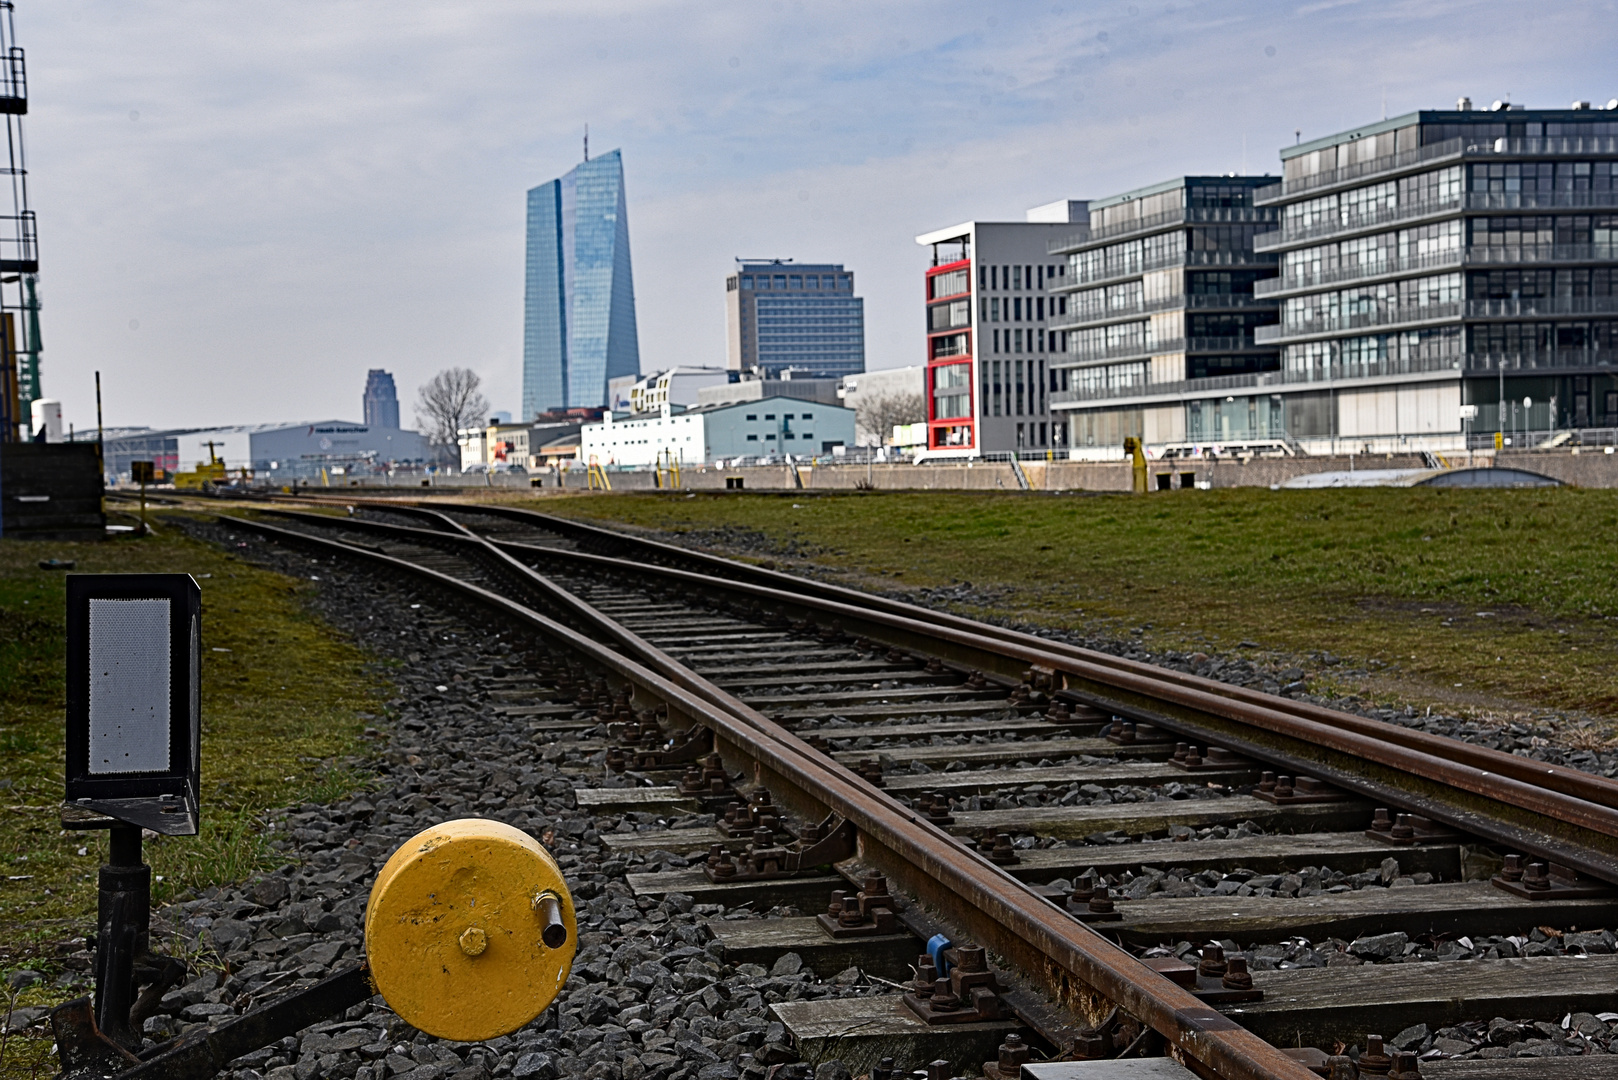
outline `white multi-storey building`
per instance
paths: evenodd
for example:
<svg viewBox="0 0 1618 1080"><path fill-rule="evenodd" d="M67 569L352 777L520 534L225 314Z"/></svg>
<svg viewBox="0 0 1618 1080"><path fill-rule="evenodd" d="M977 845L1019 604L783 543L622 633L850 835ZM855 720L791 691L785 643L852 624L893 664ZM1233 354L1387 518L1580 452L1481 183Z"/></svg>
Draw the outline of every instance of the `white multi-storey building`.
<svg viewBox="0 0 1618 1080"><path fill-rule="evenodd" d="M1052 361L1065 351L1065 333L1050 328L1052 320L1065 313L1066 297L1047 292L1067 275L1066 260L1050 254L1052 242L1087 227L1087 206L1084 202L1066 200L1029 210L1026 222L969 222L917 236L915 242L932 248L932 259L924 279L928 445L925 454L934 457L974 457L997 452L1036 454L1067 450L1063 424L1051 421L1050 396L1067 385Z"/></svg>

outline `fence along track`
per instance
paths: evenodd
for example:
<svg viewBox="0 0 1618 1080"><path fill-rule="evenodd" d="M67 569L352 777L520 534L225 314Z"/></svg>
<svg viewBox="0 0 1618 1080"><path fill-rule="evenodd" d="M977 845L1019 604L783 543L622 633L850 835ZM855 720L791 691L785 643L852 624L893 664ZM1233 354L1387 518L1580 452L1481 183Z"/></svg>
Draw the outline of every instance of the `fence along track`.
<svg viewBox="0 0 1618 1080"><path fill-rule="evenodd" d="M221 520L281 541L348 556L416 577L460 602L475 604L529 628L548 643L586 658L667 704L672 722L685 718L712 729L723 755L749 763L754 781L768 787L793 811L816 817L829 809L854 823L860 833L861 854L925 904L952 916L965 934L1003 957L1050 998L1073 1014L1068 1023L1074 1031L1097 1021L1106 1005L1116 1005L1158 1032L1180 1052L1226 1080L1309 1080L1314 1074L1048 902L1010 874L952 840L858 776L769 719L484 540L445 531L432 538L481 553L480 563L512 590L541 596L620 647L620 653L556 619L494 590L381 551L243 518L225 517ZM297 515L299 525L380 533L388 527L320 515ZM1031 1000L1024 1018L1061 1040L1062 1019L1043 1015ZM410 538L428 547L426 530L409 530Z"/></svg>
<svg viewBox="0 0 1618 1080"><path fill-rule="evenodd" d="M501 516L543 528L562 521L563 535L581 549L622 541L641 554L666 559L694 554L699 571L556 547L491 539L488 546L510 557L590 567L636 581L651 577L814 619L830 619L847 631L896 648L939 656L959 669L989 672L1015 684L1029 668L1051 672L1064 683L1060 695L1078 704L1164 728L1200 746L1218 745L1264 762L1289 775L1308 774L1384 805L1421 815L1539 858L1554 861L1606 882L1618 883L1618 781L1372 720L1035 638L908 605L619 534L523 511L479 505L444 508L462 514ZM437 527L440 543L474 544L475 540L443 510L382 503L370 508L409 515ZM767 584L720 577L715 572L732 568L742 577L765 575ZM358 528L397 529L355 519ZM424 538L435 534L420 528L412 534Z"/></svg>

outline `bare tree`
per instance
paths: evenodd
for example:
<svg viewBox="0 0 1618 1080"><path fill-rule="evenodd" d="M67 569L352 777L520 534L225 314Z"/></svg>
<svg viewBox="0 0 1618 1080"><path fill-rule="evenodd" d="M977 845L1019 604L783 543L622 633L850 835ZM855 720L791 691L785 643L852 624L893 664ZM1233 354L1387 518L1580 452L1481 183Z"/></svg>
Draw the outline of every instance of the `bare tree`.
<svg viewBox="0 0 1618 1080"><path fill-rule="evenodd" d="M874 440L875 445L883 445L892 435L892 427L926 421L925 399L920 392L908 393L901 392L881 395L868 400L861 398L856 405L856 424L861 433Z"/></svg>
<svg viewBox="0 0 1618 1080"><path fill-rule="evenodd" d="M467 368L451 368L439 372L418 390L416 409L417 422L427 433L430 441L445 452L457 446L459 432L469 427L482 425L488 417L489 403L480 391L481 378Z"/></svg>

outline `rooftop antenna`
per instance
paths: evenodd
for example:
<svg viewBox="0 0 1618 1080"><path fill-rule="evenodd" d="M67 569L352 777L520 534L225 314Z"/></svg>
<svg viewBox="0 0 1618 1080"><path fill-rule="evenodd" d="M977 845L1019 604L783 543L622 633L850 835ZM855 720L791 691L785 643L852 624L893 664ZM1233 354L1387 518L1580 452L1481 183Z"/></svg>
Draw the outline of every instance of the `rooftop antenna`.
<svg viewBox="0 0 1618 1080"><path fill-rule="evenodd" d="M1295 145L1301 144L1301 129L1295 129Z"/></svg>
<svg viewBox="0 0 1618 1080"><path fill-rule="evenodd" d="M584 127L583 148L583 158L586 163L589 159L588 148L588 126L586 123Z"/></svg>

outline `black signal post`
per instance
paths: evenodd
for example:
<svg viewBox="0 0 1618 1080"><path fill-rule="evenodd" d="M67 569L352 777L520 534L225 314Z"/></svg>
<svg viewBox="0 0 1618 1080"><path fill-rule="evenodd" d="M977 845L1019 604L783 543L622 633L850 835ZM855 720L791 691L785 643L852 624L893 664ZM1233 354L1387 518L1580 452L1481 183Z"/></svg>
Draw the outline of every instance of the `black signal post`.
<svg viewBox="0 0 1618 1080"><path fill-rule="evenodd" d="M173 836L195 835L199 825L200 731L200 589L188 574L70 575L67 580L67 690L64 828L109 831L109 856L99 875L94 999L67 1003L52 1014L64 1072L114 1073L133 1064L143 1020L153 1014L163 994L184 977L186 966L177 959L152 954L149 947L150 869L142 860L142 830Z"/></svg>

